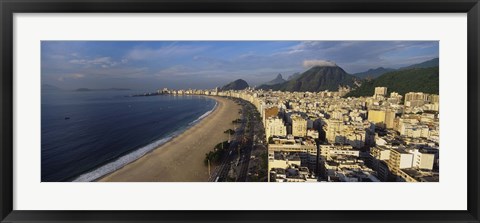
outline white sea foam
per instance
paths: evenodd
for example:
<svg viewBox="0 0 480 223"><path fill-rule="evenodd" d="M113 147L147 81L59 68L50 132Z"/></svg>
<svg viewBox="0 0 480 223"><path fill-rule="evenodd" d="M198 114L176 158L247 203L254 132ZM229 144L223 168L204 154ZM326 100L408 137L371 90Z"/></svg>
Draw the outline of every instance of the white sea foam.
<svg viewBox="0 0 480 223"><path fill-rule="evenodd" d="M90 182L100 178L119 169L128 164L140 158L146 154L151 151L174 138L182 133L189 128L184 128L173 133L166 137L140 148L117 159L98 168L86 173L81 175L72 181L75 182ZM197 119L189 123L189 127L190 127L197 123L206 117L210 114L216 109L218 102L216 102L215 106L209 111L205 113Z"/></svg>
<svg viewBox="0 0 480 223"><path fill-rule="evenodd" d="M105 175L115 171L145 155L145 154L149 152L172 139L175 136L168 136L170 137L163 138L125 155L112 162L106 164L94 170L87 173L81 175L72 181L74 182L88 182L93 181Z"/></svg>
<svg viewBox="0 0 480 223"><path fill-rule="evenodd" d="M216 108L218 104L217 100L216 103L214 107L209 111L208 111L195 120L189 123L190 126L195 124L197 123L206 117L213 112Z"/></svg>

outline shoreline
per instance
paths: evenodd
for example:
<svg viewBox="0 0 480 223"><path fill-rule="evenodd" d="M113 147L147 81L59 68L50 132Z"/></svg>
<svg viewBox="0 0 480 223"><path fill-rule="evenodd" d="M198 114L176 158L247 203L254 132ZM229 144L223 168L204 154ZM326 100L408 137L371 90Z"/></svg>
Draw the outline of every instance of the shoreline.
<svg viewBox="0 0 480 223"><path fill-rule="evenodd" d="M151 143L121 156L94 169L90 171L80 175L71 181L74 182L94 182L99 181L110 174L139 159L172 140L177 137L181 135L210 115L217 109L218 105L218 100L209 96L204 96L214 100L215 104L213 108L203 114L195 120L189 123L185 128L177 130L174 132L169 134L164 137L157 140ZM133 154L135 155L136 153L139 154L136 158L122 165L115 170L111 171L107 170L112 167L110 166L115 166L115 163L120 161L124 158ZM153 144L159 144L153 146L155 147L144 152L143 150ZM104 174L101 173L103 169L107 169ZM100 173L97 174L96 173L100 170ZM94 176L96 175L101 175L98 177Z"/></svg>
<svg viewBox="0 0 480 223"><path fill-rule="evenodd" d="M203 161L205 157L205 153L212 151L215 145L228 139L228 135L223 132L232 127L231 121L239 117L238 110L241 107L229 99L221 97L205 96L216 101L216 105L207 116L194 123L184 131L130 163L93 181L100 182L204 182L208 180L208 167L204 165Z"/></svg>

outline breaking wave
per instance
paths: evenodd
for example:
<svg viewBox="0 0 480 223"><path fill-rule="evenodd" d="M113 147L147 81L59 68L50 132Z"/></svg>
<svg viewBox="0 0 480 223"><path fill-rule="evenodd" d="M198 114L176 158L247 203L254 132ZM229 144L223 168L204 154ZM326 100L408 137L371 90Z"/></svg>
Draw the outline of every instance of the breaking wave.
<svg viewBox="0 0 480 223"><path fill-rule="evenodd" d="M203 119L209 115L217 108L218 102L216 102L215 106L210 110L205 113L195 120L189 123L187 127L178 130L170 134L166 137L160 139L140 148L120 157L114 161L110 162L91 171L83 174L74 179L73 182L89 182L94 181L125 166L126 165L142 157L149 152L178 136Z"/></svg>
<svg viewBox="0 0 480 223"><path fill-rule="evenodd" d="M189 123L189 126L193 125L197 123L209 115L217 108L218 103L217 100L213 108L209 111L208 111L195 120Z"/></svg>

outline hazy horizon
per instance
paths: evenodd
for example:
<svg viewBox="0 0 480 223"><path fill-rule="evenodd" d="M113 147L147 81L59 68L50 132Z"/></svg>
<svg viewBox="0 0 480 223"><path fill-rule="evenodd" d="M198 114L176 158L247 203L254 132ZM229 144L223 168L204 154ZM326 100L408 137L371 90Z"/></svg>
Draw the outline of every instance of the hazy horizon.
<svg viewBox="0 0 480 223"><path fill-rule="evenodd" d="M351 74L382 67L395 69L439 57L439 41L41 41L41 72L42 84L48 84L65 89L88 88L102 89L107 88L126 88L151 90L165 87L172 88L195 88L204 89L222 86L236 79L243 79L253 86L262 84L275 78L280 72L285 80L294 73L303 72L312 66L333 62Z"/></svg>

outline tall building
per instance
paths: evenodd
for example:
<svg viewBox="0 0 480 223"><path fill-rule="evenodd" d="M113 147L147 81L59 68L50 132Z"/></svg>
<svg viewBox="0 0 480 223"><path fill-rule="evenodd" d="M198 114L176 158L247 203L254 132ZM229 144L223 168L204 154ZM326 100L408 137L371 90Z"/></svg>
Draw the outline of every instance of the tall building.
<svg viewBox="0 0 480 223"><path fill-rule="evenodd" d="M377 160L388 160L390 157L390 152L392 151L384 146L378 146L377 144L377 146L370 148L370 155L371 157L376 159Z"/></svg>
<svg viewBox="0 0 480 223"><path fill-rule="evenodd" d="M424 105L424 104L429 102L429 99L433 100L437 99L438 101L438 97L430 97L430 95L422 92L410 92L405 94L405 100L404 102L405 106L409 107L420 106Z"/></svg>
<svg viewBox="0 0 480 223"><path fill-rule="evenodd" d="M420 169L427 170L432 170L433 168L434 163L435 159L435 155L425 150L413 149L415 150L408 151L414 155L413 160L413 164L412 162L413 167Z"/></svg>
<svg viewBox="0 0 480 223"><path fill-rule="evenodd" d="M402 169L410 168L412 167L414 154L406 152L405 150L401 149L392 149L390 153L390 156L388 161L388 165L390 169L391 173L398 174L401 168Z"/></svg>
<svg viewBox="0 0 480 223"><path fill-rule="evenodd" d="M336 120L328 119L326 120L325 121L325 125L323 126L323 130L324 130L326 134L326 138L328 142L333 143L336 141L337 136L340 136L341 134L342 129L343 125L343 121L339 120Z"/></svg>
<svg viewBox="0 0 480 223"><path fill-rule="evenodd" d="M266 125L266 120L271 117L277 117L279 112L279 108L275 106L271 107L268 107L263 110L263 123L265 127Z"/></svg>
<svg viewBox="0 0 480 223"><path fill-rule="evenodd" d="M275 136L286 136L287 134L287 130L283 120L277 117L269 117L266 121L265 129L266 137L267 142L269 138Z"/></svg>
<svg viewBox="0 0 480 223"><path fill-rule="evenodd" d="M291 114L292 124L292 135L298 137L305 137L307 134L307 121L299 115L297 114L293 114L292 116Z"/></svg>
<svg viewBox="0 0 480 223"><path fill-rule="evenodd" d="M387 109L385 112L385 127L389 129L393 129L394 128L395 112L393 110Z"/></svg>
<svg viewBox="0 0 480 223"><path fill-rule="evenodd" d="M372 109L368 111L368 121L372 122L373 123L378 126L385 127L385 117L386 115L385 110L382 110Z"/></svg>
<svg viewBox="0 0 480 223"><path fill-rule="evenodd" d="M384 98L387 94L387 87L375 87L374 95L373 97L377 99Z"/></svg>
<svg viewBox="0 0 480 223"><path fill-rule="evenodd" d="M284 155L291 154L289 155L297 154L300 158L300 166L307 167L312 170L316 170L317 158L317 147L316 142L312 139L303 139L305 140L295 139L290 136L286 137L274 137L268 145L269 163L269 170L271 170L273 162L276 159L274 153L283 153ZM285 162L290 160L284 160L286 161L274 162L277 164L282 164L280 165L289 164ZM284 168L285 167L277 166L276 167Z"/></svg>
<svg viewBox="0 0 480 223"><path fill-rule="evenodd" d="M416 119L404 119L400 118L397 130L400 134L400 135L415 138L428 138L430 134L430 129L428 125L422 124Z"/></svg>
<svg viewBox="0 0 480 223"><path fill-rule="evenodd" d="M387 109L387 110L372 109L368 111L368 121L372 122L373 123L377 126L384 128L387 128L392 129L394 126L395 112L391 110Z"/></svg>

